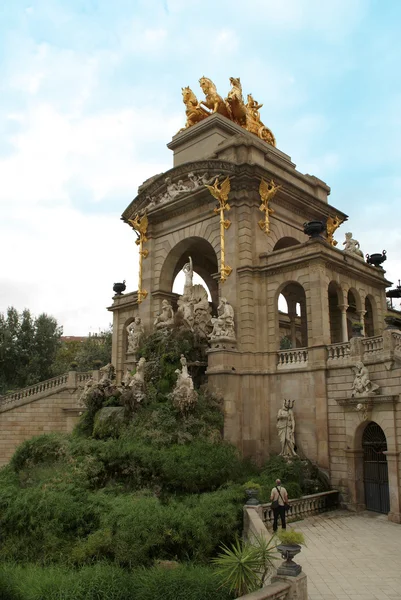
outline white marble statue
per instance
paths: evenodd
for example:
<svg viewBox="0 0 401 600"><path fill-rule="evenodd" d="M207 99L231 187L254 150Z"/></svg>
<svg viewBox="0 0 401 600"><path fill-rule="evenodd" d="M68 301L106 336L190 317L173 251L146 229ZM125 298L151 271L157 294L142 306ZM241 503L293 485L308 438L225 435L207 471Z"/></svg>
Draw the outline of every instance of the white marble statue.
<svg viewBox="0 0 401 600"><path fill-rule="evenodd" d="M144 329L141 322L141 317L137 316L132 323L129 324L126 329L128 334L128 344L127 353L136 353L139 348L144 335Z"/></svg>
<svg viewBox="0 0 401 600"><path fill-rule="evenodd" d="M193 380L192 379L188 372L187 362L185 356L182 354L180 359L181 365L181 370L176 368L177 379L176 384L170 396L174 406L184 414L188 413L196 404L198 396L194 388Z"/></svg>
<svg viewBox="0 0 401 600"><path fill-rule="evenodd" d="M129 388L131 389L135 403L141 403L145 397L145 378L144 380L146 359L143 357L141 357L138 362L135 374L133 375L129 384Z"/></svg>
<svg viewBox="0 0 401 600"><path fill-rule="evenodd" d="M166 191L154 197L147 196L147 208L150 209L159 204L163 204L173 199L182 194L198 189L211 182L215 177L210 178L207 173L200 175L196 175L192 172L187 174L187 180L185 183L182 179L177 181L177 183L172 182L170 177L165 177Z"/></svg>
<svg viewBox="0 0 401 600"><path fill-rule="evenodd" d="M352 238L352 232L348 232L344 234L346 239L343 243L344 247L345 245L344 252L358 256L363 258L363 253L360 249L360 245L358 241Z"/></svg>
<svg viewBox="0 0 401 600"><path fill-rule="evenodd" d="M352 397L371 396L375 395L379 390L379 386L371 382L368 371L367 367L359 360L354 367L355 377L353 382L351 395Z"/></svg>
<svg viewBox="0 0 401 600"><path fill-rule="evenodd" d="M82 389L82 390L78 399L78 406L81 408L86 408L89 397L95 383L92 377L90 377L85 383L84 387L80 389Z"/></svg>
<svg viewBox="0 0 401 600"><path fill-rule="evenodd" d="M172 306L165 298L162 302L162 310L160 314L156 318L154 321L154 327L158 330L165 330L171 328L174 324L174 312Z"/></svg>
<svg viewBox="0 0 401 600"><path fill-rule="evenodd" d="M234 309L224 296L220 301L218 308L218 316L212 319L213 330L209 336L211 341L224 339L231 340L235 340L234 317Z"/></svg>
<svg viewBox="0 0 401 600"><path fill-rule="evenodd" d="M282 408L279 409L277 416L277 430L281 445L281 449L280 456L282 456L286 459L289 459L297 455L295 449L295 419L293 409L294 401L288 400L284 400Z"/></svg>
<svg viewBox="0 0 401 600"><path fill-rule="evenodd" d="M190 256L188 261L182 268L185 277L184 290L177 303L178 307L177 314L179 323L186 328L196 333L200 336L206 338L211 330L211 311L209 306L207 290L200 284L193 284L193 275L194 273L192 260Z"/></svg>
<svg viewBox="0 0 401 600"><path fill-rule="evenodd" d="M192 172L191 172L189 173L188 174L188 178L192 185L192 189L197 189L204 186L209 183L212 182L210 181L216 178L214 177L210 178L206 172L202 175L196 175Z"/></svg>
<svg viewBox="0 0 401 600"><path fill-rule="evenodd" d="M115 378L115 370L114 366L110 363L100 368L101 377L99 381L99 384L105 386L105 385L109 385Z"/></svg>
<svg viewBox="0 0 401 600"><path fill-rule="evenodd" d="M182 270L183 270L185 276L184 291L184 295L191 295L193 284L193 265L191 257L189 255L189 262L185 264L184 265Z"/></svg>

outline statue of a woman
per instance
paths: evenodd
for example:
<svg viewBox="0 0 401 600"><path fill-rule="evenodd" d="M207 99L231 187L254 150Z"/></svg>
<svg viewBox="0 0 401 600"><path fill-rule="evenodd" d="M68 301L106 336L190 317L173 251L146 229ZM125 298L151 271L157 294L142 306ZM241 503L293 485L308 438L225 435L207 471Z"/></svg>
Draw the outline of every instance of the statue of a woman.
<svg viewBox="0 0 401 600"><path fill-rule="evenodd" d="M282 408L279 409L277 416L277 428L278 434L281 444L281 448L280 457L289 458L296 456L295 447L295 420L292 408L294 401L288 400L290 401L284 400Z"/></svg>
<svg viewBox="0 0 401 600"><path fill-rule="evenodd" d="M183 294L185 296L190 297L191 295L193 284L193 265L191 257L189 257L189 262L184 265L182 269L185 275L184 291Z"/></svg>

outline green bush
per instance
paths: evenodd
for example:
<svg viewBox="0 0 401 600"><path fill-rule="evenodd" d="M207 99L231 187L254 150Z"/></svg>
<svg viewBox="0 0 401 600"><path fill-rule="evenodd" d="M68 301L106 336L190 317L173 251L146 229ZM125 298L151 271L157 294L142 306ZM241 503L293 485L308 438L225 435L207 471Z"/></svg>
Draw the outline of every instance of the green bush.
<svg viewBox="0 0 401 600"><path fill-rule="evenodd" d="M102 563L77 570L72 570L62 567L53 567L41 568L34 565L23 566L2 563L0 567L0 600L181 600L230 600L231 596L225 588L217 589L214 571L209 567L181 565L174 569L154 568L148 570L142 569L129 572L116 566L106 565Z"/></svg>
<svg viewBox="0 0 401 600"><path fill-rule="evenodd" d="M18 472L25 468L29 468L40 463L52 463L57 461L65 456L68 443L68 439L65 435L57 433L52 433L33 437L20 445L15 452L10 462L11 466Z"/></svg>

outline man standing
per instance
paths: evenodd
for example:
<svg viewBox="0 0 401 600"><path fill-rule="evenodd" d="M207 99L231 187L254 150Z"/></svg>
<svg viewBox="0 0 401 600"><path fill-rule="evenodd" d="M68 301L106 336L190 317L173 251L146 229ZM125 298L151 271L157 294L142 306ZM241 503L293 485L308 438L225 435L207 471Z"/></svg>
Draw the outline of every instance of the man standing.
<svg viewBox="0 0 401 600"><path fill-rule="evenodd" d="M278 519L280 516L282 529L286 530L286 510L285 506L288 502L288 495L286 490L281 484L281 480L277 478L276 482L276 486L272 488L271 495L271 499L274 517L273 526L273 531L276 532L278 527Z"/></svg>

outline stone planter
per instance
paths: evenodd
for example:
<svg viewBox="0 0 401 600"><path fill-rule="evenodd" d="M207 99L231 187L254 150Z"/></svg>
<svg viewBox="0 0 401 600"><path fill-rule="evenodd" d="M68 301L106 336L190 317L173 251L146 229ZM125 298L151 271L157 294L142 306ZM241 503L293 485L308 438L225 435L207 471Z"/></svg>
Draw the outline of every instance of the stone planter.
<svg viewBox="0 0 401 600"><path fill-rule="evenodd" d="M303 226L304 228L304 233L310 237L311 239L322 238L322 233L326 231L326 227L324 223L321 221L312 221L310 222L305 222Z"/></svg>
<svg viewBox="0 0 401 600"><path fill-rule="evenodd" d="M277 546L277 550L281 553L283 559L286 559L282 564L277 571L277 575L290 576L297 576L302 571L302 567L298 564L293 561L294 556L301 551L301 546L298 544L281 544Z"/></svg>
<svg viewBox="0 0 401 600"><path fill-rule="evenodd" d="M125 290L126 289L125 280L121 283L114 283L113 288L113 290L117 296L122 295L122 294Z"/></svg>
<svg viewBox="0 0 401 600"><path fill-rule="evenodd" d="M366 262L371 265L376 267L380 267L381 269L381 265L386 259L386 249L385 251L384 249L382 254L378 253L371 254L371 255L367 254L366 257Z"/></svg>
<svg viewBox="0 0 401 600"><path fill-rule="evenodd" d="M247 499L246 505L251 506L256 506L260 504L259 499L258 501L259 490L255 489L248 489L246 490L245 490L248 497L248 501Z"/></svg>

